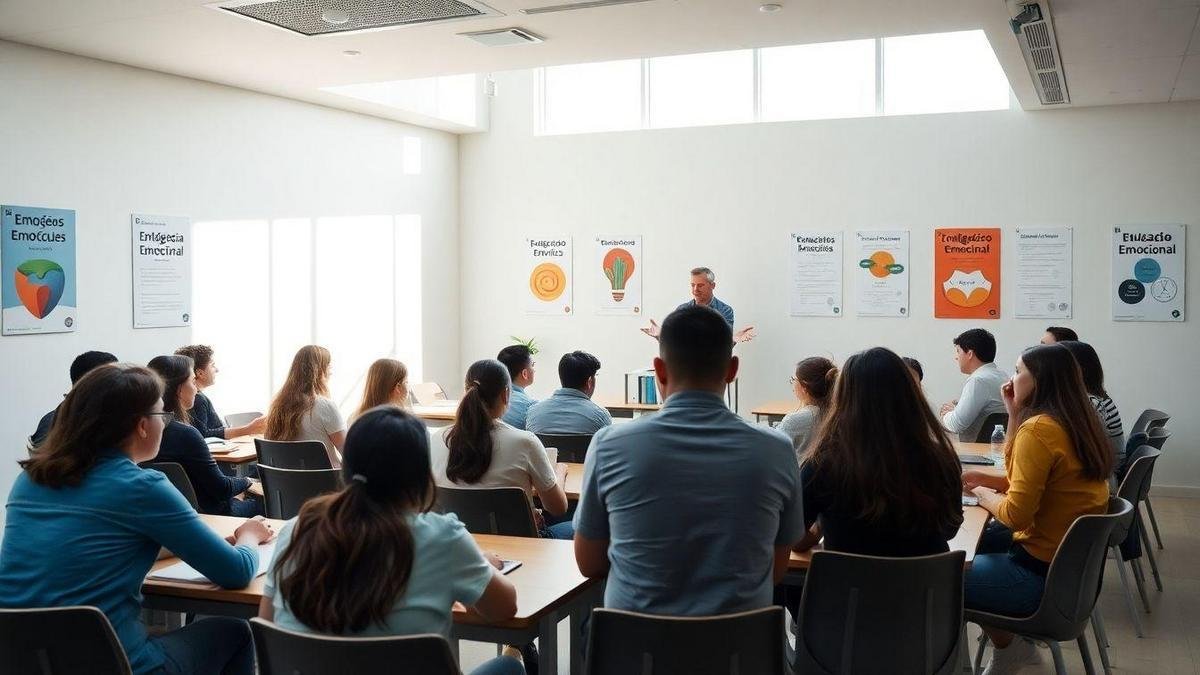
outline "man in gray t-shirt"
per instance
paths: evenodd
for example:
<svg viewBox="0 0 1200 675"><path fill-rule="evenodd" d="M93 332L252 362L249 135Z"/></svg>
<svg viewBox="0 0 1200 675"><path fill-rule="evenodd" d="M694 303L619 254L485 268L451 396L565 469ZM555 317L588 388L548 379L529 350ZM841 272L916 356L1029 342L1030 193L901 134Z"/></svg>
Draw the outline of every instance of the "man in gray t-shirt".
<svg viewBox="0 0 1200 675"><path fill-rule="evenodd" d="M664 320L655 371L667 400L660 412L627 424L608 427L596 433L586 459L581 497L575 518L577 562L582 573L593 577L608 575L604 604L608 607L664 615L698 616L743 611L771 605L773 587L784 575L791 547L804 533L798 468L790 440L781 433L747 423L727 408L722 397L726 383L735 378L738 363L732 355L732 332L723 317L703 306L679 308Z"/></svg>

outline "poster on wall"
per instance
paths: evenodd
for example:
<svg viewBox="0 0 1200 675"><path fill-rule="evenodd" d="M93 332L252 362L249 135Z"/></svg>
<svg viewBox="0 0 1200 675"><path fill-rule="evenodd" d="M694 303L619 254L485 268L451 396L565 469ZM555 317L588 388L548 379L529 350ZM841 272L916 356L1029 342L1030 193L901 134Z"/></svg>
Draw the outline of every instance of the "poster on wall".
<svg viewBox="0 0 1200 675"><path fill-rule="evenodd" d="M858 265L856 275L856 315L866 317L907 317L909 312L909 231L857 231L856 236Z"/></svg>
<svg viewBox="0 0 1200 675"><path fill-rule="evenodd" d="M525 304L526 314L569 316L574 312L572 274L573 257L572 242L570 236L552 236L548 237L531 237L524 239L527 273L528 291Z"/></svg>
<svg viewBox="0 0 1200 675"><path fill-rule="evenodd" d="M1073 248L1073 230L1068 227L1018 227L1016 231L1016 268L1017 272L1015 314L1017 318L1072 318Z"/></svg>
<svg viewBox="0 0 1200 675"><path fill-rule="evenodd" d="M842 281L843 253L841 232L809 232L790 232L789 241L791 253L790 312L792 316L840 316L842 312Z"/></svg>
<svg viewBox="0 0 1200 675"><path fill-rule="evenodd" d="M947 228L934 230L934 317L939 318L1000 319L1001 277L1001 230L997 228Z"/></svg>
<svg viewBox="0 0 1200 675"><path fill-rule="evenodd" d="M1186 226L1181 224L1160 225L1122 225L1114 228L1112 242L1112 267L1111 278L1112 316L1114 321L1183 321L1185 308L1186 238Z"/></svg>
<svg viewBox="0 0 1200 675"><path fill-rule="evenodd" d="M596 257L589 273L594 282L598 315L640 315L642 311L642 283L643 271L642 236L596 237Z"/></svg>
<svg viewBox="0 0 1200 675"><path fill-rule="evenodd" d="M76 329L76 235L74 210L4 205L0 209L0 230L3 238L0 244L0 274L3 280L0 289L2 335L72 332Z"/></svg>
<svg viewBox="0 0 1200 675"><path fill-rule="evenodd" d="M132 244L133 327L137 329L166 327L189 326L191 317L191 234L190 219L185 217L131 214Z"/></svg>

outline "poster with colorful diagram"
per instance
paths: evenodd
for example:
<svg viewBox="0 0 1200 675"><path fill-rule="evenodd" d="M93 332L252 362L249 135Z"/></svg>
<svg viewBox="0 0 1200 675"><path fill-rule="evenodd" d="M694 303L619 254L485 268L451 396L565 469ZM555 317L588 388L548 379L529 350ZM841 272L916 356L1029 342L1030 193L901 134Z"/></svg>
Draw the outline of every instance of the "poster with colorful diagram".
<svg viewBox="0 0 1200 675"><path fill-rule="evenodd" d="M572 241L569 236L528 237L524 241L527 270L528 293L526 297L525 309L527 314L567 316L574 312L572 274L573 254Z"/></svg>
<svg viewBox="0 0 1200 675"><path fill-rule="evenodd" d="M939 318L976 319L1000 319L1001 279L1001 228L945 228L934 231L934 317Z"/></svg>
<svg viewBox="0 0 1200 675"><path fill-rule="evenodd" d="M0 230L2 234L0 245L0 274L2 281L0 296L3 335L73 332L76 326L76 237L75 210L4 205L0 209Z"/></svg>
<svg viewBox="0 0 1200 675"><path fill-rule="evenodd" d="M856 312L858 316L871 317L907 317L909 313L909 231L857 231L856 236L857 277L856 284Z"/></svg>
<svg viewBox="0 0 1200 675"><path fill-rule="evenodd" d="M1112 241L1111 303L1113 321L1184 321L1185 300L1186 246L1186 226L1181 224L1160 225L1123 225L1114 227Z"/></svg>
<svg viewBox="0 0 1200 675"><path fill-rule="evenodd" d="M643 275L642 236L632 236L608 236L596 237L595 257L588 274L594 283L597 313L604 315L642 315L642 279Z"/></svg>

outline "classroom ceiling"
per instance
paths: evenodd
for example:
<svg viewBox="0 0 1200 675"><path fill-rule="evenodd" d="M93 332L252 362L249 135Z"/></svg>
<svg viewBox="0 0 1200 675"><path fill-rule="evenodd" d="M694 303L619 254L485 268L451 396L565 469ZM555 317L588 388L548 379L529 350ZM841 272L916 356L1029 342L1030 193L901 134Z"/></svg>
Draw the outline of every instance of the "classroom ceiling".
<svg viewBox="0 0 1200 675"><path fill-rule="evenodd" d="M504 15L346 35L304 37L207 7L211 0L0 0L0 39L380 116L455 129L395 110L320 90L329 86L464 73L501 71L547 65L980 28L985 31L1023 108L1041 108L1016 41L1007 25L1008 11L1003 0L765 0L783 6L778 12L760 12L760 0L655 0L526 16L519 10L558 4L576 4L587 0L487 0L487 4ZM1052 9L1073 106L1200 100L1200 0L1053 0ZM485 47L457 34L516 26L544 37L545 43L510 47ZM320 0L335 8L354 0ZM346 50L361 52L357 57L344 56Z"/></svg>

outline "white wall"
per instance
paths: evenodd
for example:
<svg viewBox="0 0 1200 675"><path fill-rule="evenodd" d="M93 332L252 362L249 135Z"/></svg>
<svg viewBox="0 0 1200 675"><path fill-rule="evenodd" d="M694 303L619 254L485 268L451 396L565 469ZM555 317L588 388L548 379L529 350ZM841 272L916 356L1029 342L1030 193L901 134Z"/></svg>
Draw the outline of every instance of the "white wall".
<svg viewBox="0 0 1200 675"><path fill-rule="evenodd" d="M1109 317L1109 227L1122 222L1181 222L1191 224L1190 259L1200 259L1200 103L839 120L549 137L533 137L533 78L529 72L499 73L490 133L463 137L461 147L462 362L493 355L510 334L538 337L545 347L535 394L545 395L558 385L554 367L561 352L579 347L596 353L604 363L599 394L621 395L620 373L649 364L657 346L637 331L644 319L597 317L587 294L594 287L582 271L592 262L591 237L601 233L645 235L645 308L659 318L688 296L688 268L708 265L718 273L718 296L736 307L739 324L755 323L760 337L737 350L742 359L741 410L746 415L755 403L788 398L792 363L806 356L825 353L839 360L862 348L882 344L925 363L929 396L939 402L955 397L962 380L954 364L951 339L974 322L932 319L932 231L936 226L1004 226L1003 315L1012 317L1013 227L1020 225L1069 225L1075 228L1074 320L1065 321L1096 347L1106 366L1109 387L1129 426L1144 407L1156 406L1176 415L1156 483L1200 489L1200 421L1197 416L1200 321L1196 316L1184 323L1113 323ZM852 279L844 287L848 315L833 320L788 317L786 236L793 228L843 230L849 244L855 229L909 228L913 235L911 319L854 319ZM519 304L527 282L520 266L500 263L519 254L522 235L574 234L576 245L575 317L524 317ZM1009 371L1022 348L1037 342L1047 321L1004 319L981 323L998 336L1000 364ZM1200 269L1193 269L1188 282L1193 314L1200 299Z"/></svg>
<svg viewBox="0 0 1200 675"><path fill-rule="evenodd" d="M130 212L185 214L197 220L369 215L420 213L423 224L423 281L424 373L433 380L458 378L457 138L453 135L321 107L0 41L0 203L61 207L76 209L79 307L77 332L42 336L0 337L0 495L6 496L18 469L15 461L24 454L24 440L43 413L55 406L69 387L68 366L75 354L91 348L112 351L124 360L140 362L189 342L190 329L131 330ZM422 139L422 174L403 174L402 147L405 135ZM237 321L236 303L231 303L229 321Z"/></svg>

